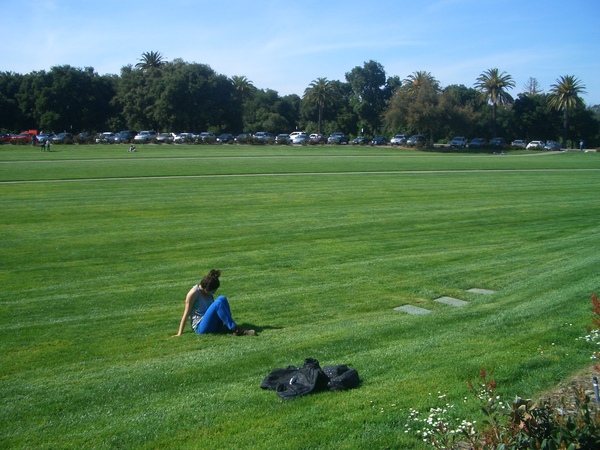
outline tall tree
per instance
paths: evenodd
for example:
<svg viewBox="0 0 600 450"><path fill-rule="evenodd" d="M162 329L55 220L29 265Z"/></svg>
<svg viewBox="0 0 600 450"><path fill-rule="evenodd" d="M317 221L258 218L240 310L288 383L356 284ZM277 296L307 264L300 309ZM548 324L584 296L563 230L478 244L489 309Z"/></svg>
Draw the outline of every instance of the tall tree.
<svg viewBox="0 0 600 450"><path fill-rule="evenodd" d="M233 86L234 92L237 96L240 101L244 101L249 98L253 96L256 89L252 82L248 80L246 76L241 76L235 75L231 77L231 82Z"/></svg>
<svg viewBox="0 0 600 450"><path fill-rule="evenodd" d="M569 111L571 110L585 106L584 102L579 95L586 93L585 86L575 76L569 75L559 77L555 84L551 85L550 93L548 97L548 102L549 106L555 109L564 111L564 118L563 122L564 128L563 141L563 145L566 146L568 137Z"/></svg>
<svg viewBox="0 0 600 450"><path fill-rule="evenodd" d="M30 111L25 114L19 107L19 101L17 97L24 77L21 75L9 72L0 72L0 121L3 131L17 132L28 127L28 123L32 126L37 122L28 122Z"/></svg>
<svg viewBox="0 0 600 450"><path fill-rule="evenodd" d="M557 112L548 107L547 95L541 95L519 94L515 101L512 109L511 122L511 130L514 135L519 138L524 138L528 141L537 139L542 140L558 140L559 136L560 122L560 116Z"/></svg>
<svg viewBox="0 0 600 450"><path fill-rule="evenodd" d="M477 79L475 85L476 89L480 92L484 99L493 105L492 106L493 133L495 138L496 136L497 104L504 105L513 103L513 98L507 91L515 86L512 76L503 71L501 74L497 68L492 68L482 73Z"/></svg>
<svg viewBox="0 0 600 450"><path fill-rule="evenodd" d="M115 92L116 79L108 76L99 77L92 67L80 69L66 65L52 67L50 71L33 72L24 77L19 92L16 96L23 114L27 116L30 124L36 124L40 129L61 131L66 130L74 132L84 130L91 131L106 126L108 121L116 112L111 105Z"/></svg>
<svg viewBox="0 0 600 450"><path fill-rule="evenodd" d="M405 79L403 84L405 88L410 95L416 96L420 89L424 87L431 89L435 91L439 91L439 82L433 76L430 72L424 71L416 71Z"/></svg>
<svg viewBox="0 0 600 450"><path fill-rule="evenodd" d="M396 86L397 80L393 78L386 79L385 71L382 65L376 61L370 60L361 66L357 66L345 75L346 80L352 88L353 93L351 101L354 110L359 118L360 128L366 128L365 133L376 133L380 131L382 114L388 103L388 101L393 93L386 85L388 80Z"/></svg>
<svg viewBox="0 0 600 450"><path fill-rule="evenodd" d="M323 133L323 115L324 109L332 103L339 94L334 85L330 81L323 77L312 81L309 86L304 90L303 100L310 104L316 105L318 109L318 132Z"/></svg>
<svg viewBox="0 0 600 450"><path fill-rule="evenodd" d="M151 51L149 52L144 52L141 58L135 67L144 70L149 70L158 68L165 64L164 58L162 54L158 52Z"/></svg>
<svg viewBox="0 0 600 450"><path fill-rule="evenodd" d="M449 122L449 107L457 102L451 94L442 95L439 88L439 83L428 72L416 72L406 79L404 83L395 93L391 100L388 108L384 114L384 119L388 129L394 132L415 132L429 136L429 141L433 142L442 131L443 125Z"/></svg>
<svg viewBox="0 0 600 450"><path fill-rule="evenodd" d="M530 77L523 87L524 91L525 94L530 95L539 95L543 93L543 89L541 88L537 79L532 77Z"/></svg>

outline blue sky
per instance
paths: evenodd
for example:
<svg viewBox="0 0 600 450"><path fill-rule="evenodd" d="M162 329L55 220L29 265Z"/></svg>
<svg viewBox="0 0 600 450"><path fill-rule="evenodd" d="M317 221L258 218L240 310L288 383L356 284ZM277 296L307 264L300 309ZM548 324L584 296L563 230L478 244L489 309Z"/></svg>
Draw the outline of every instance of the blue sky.
<svg viewBox="0 0 600 450"><path fill-rule="evenodd" d="M259 89L275 89L281 95L302 94L311 81L320 77L344 81L347 72L369 60L375 60L383 66L388 76L398 75L402 80L415 71L429 71L444 86L457 83L472 87L477 77L486 69L497 68L511 74L517 86L510 92L516 97L530 77L536 78L544 92L562 75L576 75L586 87L587 93L583 98L589 106L600 104L600 0L504 0L426 0L412 1L298 0L294 1L272 0L160 0L2 0L3 19L0 35L3 46L0 70L24 74L66 64L76 67L93 67L99 74L118 74L123 66L137 63L144 52L158 51L169 61L179 57L187 62L204 63L225 76L244 75Z"/></svg>

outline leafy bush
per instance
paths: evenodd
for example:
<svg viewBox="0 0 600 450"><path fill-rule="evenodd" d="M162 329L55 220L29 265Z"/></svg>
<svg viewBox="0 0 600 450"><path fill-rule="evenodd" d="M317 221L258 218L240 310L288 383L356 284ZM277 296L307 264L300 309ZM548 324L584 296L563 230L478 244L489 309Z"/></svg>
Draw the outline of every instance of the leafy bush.
<svg viewBox="0 0 600 450"><path fill-rule="evenodd" d="M254 139L251 135L248 135L244 137L238 137L237 139L237 143L240 144L252 144Z"/></svg>
<svg viewBox="0 0 600 450"><path fill-rule="evenodd" d="M476 421L460 420L454 416L454 405L447 403L442 407L430 408L428 417L424 418L419 411L410 409L405 428L405 433L414 433L425 442L438 449L508 450L527 449L556 450L554 449L600 449L600 414L583 388L574 388L574 407L568 408L564 397L558 406L547 401L539 404L535 402L518 397L511 403L503 402L496 392L496 381L490 378L484 369L480 369L481 385L476 386L469 381L467 386L480 406L484 419L479 425ZM597 328L592 330L588 329L589 334L584 339L596 343L600 342L600 301L596 295L592 294L593 325ZM600 357L600 353L594 352L594 358ZM596 370L600 370L600 366L596 366ZM440 399L446 396L440 395Z"/></svg>
<svg viewBox="0 0 600 450"><path fill-rule="evenodd" d="M248 137L246 141L250 144L253 145L266 145L267 143L265 140L257 138L252 136L253 137Z"/></svg>
<svg viewBox="0 0 600 450"><path fill-rule="evenodd" d="M490 378L482 368L479 373L483 383L477 388L469 381L469 388L480 405L484 418L480 424L475 421L460 420L453 416L454 406L448 402L442 407L430 409L427 418L422 418L419 412L411 409L405 428L407 433L413 432L425 442L437 449L509 450L528 449L552 450L557 449L600 449L600 416L583 389L575 389L575 411L568 411L564 398L561 405L552 405L549 401L539 405L532 401L516 397L512 403L504 403L496 393L496 381Z"/></svg>

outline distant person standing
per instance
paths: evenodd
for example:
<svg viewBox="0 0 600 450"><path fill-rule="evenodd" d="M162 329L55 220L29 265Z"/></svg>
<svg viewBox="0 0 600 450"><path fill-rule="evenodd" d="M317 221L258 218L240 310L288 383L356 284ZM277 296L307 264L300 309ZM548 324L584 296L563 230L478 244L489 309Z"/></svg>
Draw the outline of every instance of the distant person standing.
<svg viewBox="0 0 600 450"><path fill-rule="evenodd" d="M48 136L45 141L45 151L46 151L50 152L51 140L49 136Z"/></svg>
<svg viewBox="0 0 600 450"><path fill-rule="evenodd" d="M584 147L584 142L582 139L580 142L580 151L583 151Z"/></svg>

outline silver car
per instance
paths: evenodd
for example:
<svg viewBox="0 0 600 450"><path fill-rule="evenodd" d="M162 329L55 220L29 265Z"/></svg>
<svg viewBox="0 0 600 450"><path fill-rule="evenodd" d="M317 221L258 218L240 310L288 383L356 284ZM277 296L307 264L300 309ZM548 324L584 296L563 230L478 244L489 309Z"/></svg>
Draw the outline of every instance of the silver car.
<svg viewBox="0 0 600 450"><path fill-rule="evenodd" d="M301 133L297 135L292 139L292 144L302 144L309 141L309 136L305 133Z"/></svg>
<svg viewBox="0 0 600 450"><path fill-rule="evenodd" d="M157 132L155 131L150 130L148 131L142 131L134 137L134 142L146 143L150 142L153 139L157 137Z"/></svg>
<svg viewBox="0 0 600 450"><path fill-rule="evenodd" d="M408 139L405 135L401 134L397 134L390 140L390 144L393 145L405 145Z"/></svg>
<svg viewBox="0 0 600 450"><path fill-rule="evenodd" d="M467 144L466 138L464 137L455 137L451 140L450 145L450 147L457 148L465 148Z"/></svg>
<svg viewBox="0 0 600 450"><path fill-rule="evenodd" d="M531 141L527 146L526 148L529 149L544 149L544 145L545 145L543 141Z"/></svg>

